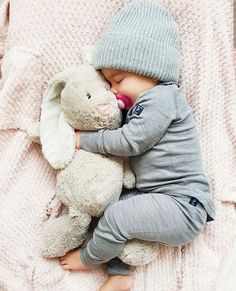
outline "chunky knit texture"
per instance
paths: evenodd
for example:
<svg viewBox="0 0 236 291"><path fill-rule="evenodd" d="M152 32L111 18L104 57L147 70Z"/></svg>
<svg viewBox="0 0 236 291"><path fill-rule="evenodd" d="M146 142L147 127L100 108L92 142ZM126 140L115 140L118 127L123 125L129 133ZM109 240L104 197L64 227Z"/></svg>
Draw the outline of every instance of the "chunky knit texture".
<svg viewBox="0 0 236 291"><path fill-rule="evenodd" d="M142 75L162 81L178 81L179 77L180 63L179 40L179 32L178 27L168 10L159 5L148 0L135 0L118 12L112 19L97 45L97 49L94 59L94 66L99 69L108 67L136 73Z"/></svg>
<svg viewBox="0 0 236 291"><path fill-rule="evenodd" d="M96 290L107 277L103 267L88 273L81 272L73 273L63 271L56 260L44 260L39 255L38 246L39 234L46 220L59 214L61 208L55 196L55 174L43 157L40 146L29 139L27 131L31 124L39 119L42 94L50 78L60 71L70 66L80 64L83 46L95 43L111 18L125 4L120 0L83 0L79 1L73 0L65 4L65 0L1 0L0 5L0 44L1 71L0 94L0 261L0 290L19 291L42 290L91 291ZM233 66L232 38L232 0L193 0L154 0L169 9L180 28L182 63L180 78L197 122L201 139L202 153L217 209L216 220L207 225L203 234L184 247L161 247L161 253L157 260L147 266L138 268L134 275L134 286L131 290L142 291L171 290L202 291L217 290L234 290L236 281L236 206L235 168L236 164L235 111L235 78ZM8 14L9 1L11 24L8 28Z"/></svg>

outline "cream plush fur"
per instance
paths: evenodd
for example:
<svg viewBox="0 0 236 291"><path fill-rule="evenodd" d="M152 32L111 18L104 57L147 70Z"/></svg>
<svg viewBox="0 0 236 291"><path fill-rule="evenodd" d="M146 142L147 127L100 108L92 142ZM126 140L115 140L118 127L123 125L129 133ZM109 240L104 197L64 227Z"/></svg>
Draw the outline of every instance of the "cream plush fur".
<svg viewBox="0 0 236 291"><path fill-rule="evenodd" d="M41 254L46 258L64 256L68 251L80 246L85 240L92 217L98 217L102 215L106 207L119 199L123 185L127 188L133 188L135 184L135 178L129 166L128 162L119 157L91 153L83 150L75 150L75 129L84 130L97 130L103 128L115 129L119 127L123 116L117 105L116 97L109 89L109 85L102 76L90 63L89 53L84 55L85 63L78 67L70 68L56 75L51 81L46 91L41 113L40 136L43 154L53 168L59 169L57 177L57 194L64 205L68 207L68 213L47 222L42 233ZM143 265L155 259L157 255L157 244L134 240L128 242L120 256L123 261L132 265ZM90 48L90 57L94 48Z"/></svg>

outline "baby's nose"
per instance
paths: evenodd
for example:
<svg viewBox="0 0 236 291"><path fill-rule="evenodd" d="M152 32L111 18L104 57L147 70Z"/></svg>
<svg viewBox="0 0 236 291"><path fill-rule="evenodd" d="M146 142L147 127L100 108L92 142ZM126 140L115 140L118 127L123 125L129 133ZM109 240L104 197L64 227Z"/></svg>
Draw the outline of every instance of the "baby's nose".
<svg viewBox="0 0 236 291"><path fill-rule="evenodd" d="M118 94L118 90L113 86L112 85L111 90L114 94Z"/></svg>

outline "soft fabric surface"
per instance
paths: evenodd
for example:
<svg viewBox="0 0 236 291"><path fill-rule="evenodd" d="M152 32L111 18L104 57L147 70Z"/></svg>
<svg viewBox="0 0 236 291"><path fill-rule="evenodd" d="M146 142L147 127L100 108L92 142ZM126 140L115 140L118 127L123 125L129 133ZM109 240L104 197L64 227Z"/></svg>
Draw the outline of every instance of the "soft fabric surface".
<svg viewBox="0 0 236 291"><path fill-rule="evenodd" d="M81 55L84 45L95 44L111 17L124 5L130 1L114 0L72 0L67 2L63 0L0 0L0 48L1 70L0 93L0 235L0 289L13 291L44 290L70 290L90 291L96 290L106 278L105 268L101 267L91 272L70 273L61 269L57 260L46 260L39 257L38 244L39 234L46 220L59 214L61 207L55 197L55 172L43 158L40 146L29 139L27 130L33 122L38 121L43 92L50 78L63 69L81 63ZM233 53L232 0L152 0L161 3L171 11L180 28L182 61L181 80L196 119L201 139L202 153L217 209L216 220L207 225L204 232L191 243L183 247L161 247L160 258L147 266L138 268L135 273L135 282L132 290L142 291L169 290L209 291L234 290L236 281L236 206L236 187L233 181L236 163L235 78L233 66Z"/></svg>

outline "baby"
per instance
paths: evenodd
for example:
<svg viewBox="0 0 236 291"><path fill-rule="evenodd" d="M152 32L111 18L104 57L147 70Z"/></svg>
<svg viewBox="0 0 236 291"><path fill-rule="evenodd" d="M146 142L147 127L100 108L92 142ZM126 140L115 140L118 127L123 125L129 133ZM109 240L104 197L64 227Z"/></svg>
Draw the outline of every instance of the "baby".
<svg viewBox="0 0 236 291"><path fill-rule="evenodd" d="M112 20L97 46L94 61L94 66L99 69L104 77L110 84L113 93L125 95L129 99L131 106L127 113L125 125L115 130L103 129L96 132L76 132L77 141L76 148L88 151L110 155L123 156L129 156L132 169L136 177L136 188L131 190L124 190L121 200L107 207L86 247L71 251L59 260L64 270L85 270L107 263L107 269L110 276L99 291L112 291L129 290L133 283L132 275L134 268L120 261L117 257L121 252L127 240L136 239L155 241L168 246L178 246L186 244L191 241L202 232L206 222L214 220L215 214L215 208L211 197L210 188L204 172L196 126L191 109L178 82L180 63L178 27L168 12L158 5L146 0L138 0L131 3L121 10Z"/></svg>

